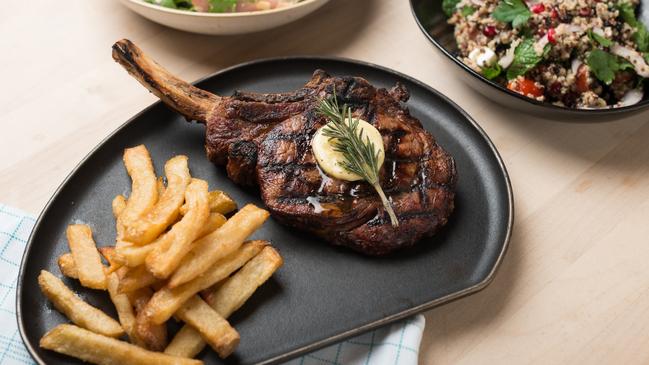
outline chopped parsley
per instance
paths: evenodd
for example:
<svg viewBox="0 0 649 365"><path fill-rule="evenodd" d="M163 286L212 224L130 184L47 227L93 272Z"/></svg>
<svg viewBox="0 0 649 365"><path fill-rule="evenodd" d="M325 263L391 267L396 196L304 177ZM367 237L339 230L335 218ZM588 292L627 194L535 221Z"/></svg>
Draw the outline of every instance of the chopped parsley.
<svg viewBox="0 0 649 365"><path fill-rule="evenodd" d="M474 13L477 9L474 8L469 6L466 6L461 9L461 15L464 17L466 17Z"/></svg>
<svg viewBox="0 0 649 365"><path fill-rule="evenodd" d="M542 55L537 55L534 46L535 43L533 39L527 38L520 43L516 48L514 52L514 59L507 71L506 76L510 80L523 75L536 66L548 52L550 48L549 44L545 46L544 51Z"/></svg>
<svg viewBox="0 0 649 365"><path fill-rule="evenodd" d="M453 15L453 14L456 10L457 4L461 1L459 0L443 0L442 3L442 8L447 17L449 17Z"/></svg>
<svg viewBox="0 0 649 365"><path fill-rule="evenodd" d="M530 11L522 0L502 0L492 14L492 17L497 20L506 23L511 22L514 28L518 27L521 25L526 24L531 15Z"/></svg>
<svg viewBox="0 0 649 365"><path fill-rule="evenodd" d="M602 36L591 31L588 31L588 35L591 40L595 41L604 47L609 47L614 43L610 40Z"/></svg>
<svg viewBox="0 0 649 365"><path fill-rule="evenodd" d="M482 75L486 78L490 80L492 80L501 74L502 70L501 66L497 63L493 66L483 67L481 70Z"/></svg>
<svg viewBox="0 0 649 365"><path fill-rule="evenodd" d="M617 7L623 20L632 27L636 30L632 37L634 41L637 45L638 50L642 52L649 52L649 32L644 24L636 18L634 6L628 3L619 3Z"/></svg>
<svg viewBox="0 0 649 365"><path fill-rule="evenodd" d="M595 76L601 81L608 85L610 85L614 79L616 72L630 68L633 69L633 65L617 56L598 49L593 49L586 59L586 63Z"/></svg>

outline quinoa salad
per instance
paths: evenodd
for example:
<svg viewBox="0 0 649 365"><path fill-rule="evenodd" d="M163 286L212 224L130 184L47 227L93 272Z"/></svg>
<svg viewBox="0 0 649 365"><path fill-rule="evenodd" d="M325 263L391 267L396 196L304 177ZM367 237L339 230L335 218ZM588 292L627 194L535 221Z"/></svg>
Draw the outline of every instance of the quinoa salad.
<svg viewBox="0 0 649 365"><path fill-rule="evenodd" d="M604 1L587 0L475 0L443 0L443 8L450 24L455 25L454 34L459 50L458 57L468 66L485 77L529 98L567 108L594 109L626 106L636 104L643 99L645 78L649 78L649 31L635 15L639 0Z"/></svg>

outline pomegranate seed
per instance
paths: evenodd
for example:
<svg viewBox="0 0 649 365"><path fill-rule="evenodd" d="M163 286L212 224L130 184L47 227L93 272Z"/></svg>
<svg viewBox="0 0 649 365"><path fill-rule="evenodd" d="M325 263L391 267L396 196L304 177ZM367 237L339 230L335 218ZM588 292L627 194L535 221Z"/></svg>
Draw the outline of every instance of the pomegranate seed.
<svg viewBox="0 0 649 365"><path fill-rule="evenodd" d="M579 13L582 17L586 17L591 15L591 9L587 7L586 7L579 9Z"/></svg>
<svg viewBox="0 0 649 365"><path fill-rule="evenodd" d="M555 28L550 28L547 33L548 41L553 44L554 44L557 42L555 36L556 33Z"/></svg>
<svg viewBox="0 0 649 365"><path fill-rule="evenodd" d="M553 8L551 12L551 18L553 19L557 19L559 16L559 14L557 10Z"/></svg>
<svg viewBox="0 0 649 365"><path fill-rule="evenodd" d="M496 27L491 25L487 26L483 29L483 34L488 37L492 37L496 35Z"/></svg>
<svg viewBox="0 0 649 365"><path fill-rule="evenodd" d="M536 14L540 14L541 13L545 10L545 6L541 3L537 3L531 7L532 12Z"/></svg>

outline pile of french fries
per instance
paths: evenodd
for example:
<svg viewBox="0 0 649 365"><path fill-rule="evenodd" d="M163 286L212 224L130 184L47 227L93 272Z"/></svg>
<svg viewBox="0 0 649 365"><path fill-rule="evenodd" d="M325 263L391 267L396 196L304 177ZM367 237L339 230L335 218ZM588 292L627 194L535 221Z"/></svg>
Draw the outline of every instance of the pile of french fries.
<svg viewBox="0 0 649 365"><path fill-rule="evenodd" d="M107 291L118 313L116 320L82 300L59 279L44 269L38 279L42 292L73 324L61 324L45 334L40 341L41 347L97 364L201 364L194 357L208 344L222 359L231 354L239 344L240 336L226 319L244 303L283 263L281 256L267 241L245 241L269 217L268 212L253 205L246 205L228 219L224 216L235 211L238 205L222 191L209 191L207 182L191 177L186 156L173 157L165 163L166 186L162 179L157 178L147 149L142 145L124 150L124 164L132 180L132 189L129 198L119 195L112 201L117 233L115 245L97 248L90 227L80 224L70 225L66 231L70 252L58 257L59 269L64 276L78 280L86 288ZM172 317L185 323L169 343L167 337L167 323ZM102 264L102 255L108 264Z"/></svg>

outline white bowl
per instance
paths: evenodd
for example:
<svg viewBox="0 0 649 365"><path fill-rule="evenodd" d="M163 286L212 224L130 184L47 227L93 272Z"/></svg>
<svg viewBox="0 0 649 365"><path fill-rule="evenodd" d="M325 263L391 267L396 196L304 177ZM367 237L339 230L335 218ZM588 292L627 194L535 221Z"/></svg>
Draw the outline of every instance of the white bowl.
<svg viewBox="0 0 649 365"><path fill-rule="evenodd" d="M281 8L263 11L231 13L209 13L193 12L168 8L144 2L143 0L121 0L122 3L135 12L152 21L176 29L196 33L212 35L218 35L239 34L260 31L283 25L296 20L316 10L328 2L330 0L305 0L295 5Z"/></svg>

